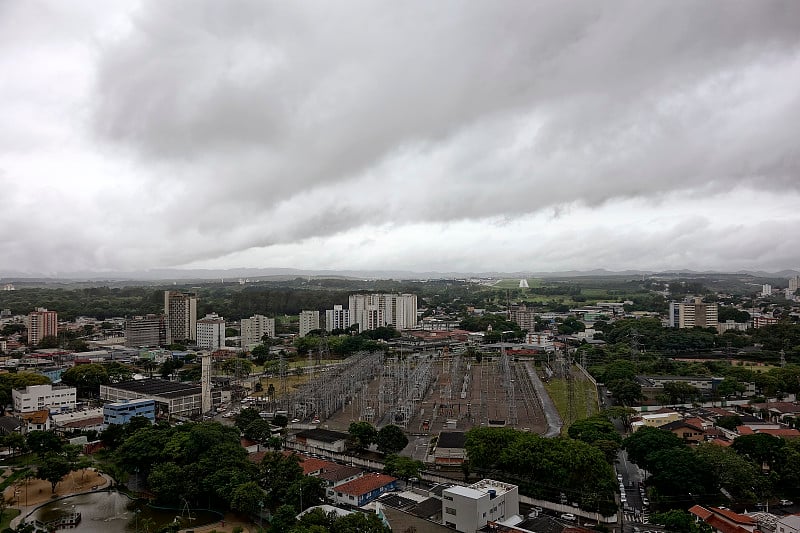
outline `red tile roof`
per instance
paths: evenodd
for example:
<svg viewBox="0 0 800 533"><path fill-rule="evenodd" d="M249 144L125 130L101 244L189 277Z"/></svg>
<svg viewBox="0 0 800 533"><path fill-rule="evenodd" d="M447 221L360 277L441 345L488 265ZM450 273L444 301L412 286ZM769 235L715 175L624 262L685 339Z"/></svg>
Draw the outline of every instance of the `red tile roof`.
<svg viewBox="0 0 800 533"><path fill-rule="evenodd" d="M715 507L711 507L710 510L715 513L719 514L734 522L741 524L753 525L757 523L749 516L737 513L728 509L717 508Z"/></svg>
<svg viewBox="0 0 800 533"><path fill-rule="evenodd" d="M359 478L343 484L336 487L336 491L346 494L356 496L362 496L398 480L394 477L383 474L374 473L365 475Z"/></svg>
<svg viewBox="0 0 800 533"><path fill-rule="evenodd" d="M699 517L700 519L705 520L713 514L711 511L699 505L695 505L689 509L689 512Z"/></svg>
<svg viewBox="0 0 800 533"><path fill-rule="evenodd" d="M795 438L800 437L800 432L796 429L782 428L776 429L772 429L767 428L763 429L759 429L756 433L763 433L771 435L778 437L789 438Z"/></svg>
<svg viewBox="0 0 800 533"><path fill-rule="evenodd" d="M22 419L29 423L36 424L44 424L48 421L49 417L49 410L39 410L34 412L24 413L21 416Z"/></svg>

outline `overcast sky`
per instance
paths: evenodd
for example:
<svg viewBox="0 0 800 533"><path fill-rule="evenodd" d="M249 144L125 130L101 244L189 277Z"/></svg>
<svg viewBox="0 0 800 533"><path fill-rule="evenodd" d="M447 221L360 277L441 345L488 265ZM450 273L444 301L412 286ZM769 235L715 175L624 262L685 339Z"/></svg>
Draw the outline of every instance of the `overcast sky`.
<svg viewBox="0 0 800 533"><path fill-rule="evenodd" d="M402 269L418 271L555 271L571 269L779 269L800 267L800 1L430 2L363 2L167 1L137 2L5 0L0 9L0 270L50 273L180 267L290 267L316 269Z"/></svg>

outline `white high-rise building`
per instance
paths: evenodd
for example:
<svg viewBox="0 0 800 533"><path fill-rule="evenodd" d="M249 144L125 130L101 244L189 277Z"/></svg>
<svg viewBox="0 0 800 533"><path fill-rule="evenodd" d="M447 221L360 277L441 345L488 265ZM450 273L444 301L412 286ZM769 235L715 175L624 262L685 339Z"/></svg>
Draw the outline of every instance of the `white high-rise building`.
<svg viewBox="0 0 800 533"><path fill-rule="evenodd" d="M196 340L197 310L197 296L193 293L182 293L178 291L165 291L164 299L165 303L166 330L167 344L187 340Z"/></svg>
<svg viewBox="0 0 800 533"><path fill-rule="evenodd" d="M793 294L799 289L800 289L800 276L796 276L791 278L788 280L788 287L789 291Z"/></svg>
<svg viewBox="0 0 800 533"><path fill-rule="evenodd" d="M240 335L242 348L248 348L261 343L264 336L275 337L275 319L267 317L263 315L255 315L250 318L241 320L241 330Z"/></svg>
<svg viewBox="0 0 800 533"><path fill-rule="evenodd" d="M519 495L517 486L489 479L485 479L470 486L452 486L442 491L442 520L445 526L452 528L461 533L475 533L484 527L489 522L506 520L519 513Z"/></svg>
<svg viewBox="0 0 800 533"><path fill-rule="evenodd" d="M417 325L417 297L413 294L354 294L349 296L350 324L359 324L359 330L363 331L390 324L399 330L412 328Z"/></svg>
<svg viewBox="0 0 800 533"><path fill-rule="evenodd" d="M225 322L223 318L214 313L205 316L204 318L197 320L196 325L197 330L196 334L197 342L197 347L210 350L216 350L225 346Z"/></svg>
<svg viewBox="0 0 800 533"><path fill-rule="evenodd" d="M326 310L326 314L325 329L328 331L332 331L335 329L346 329L351 326L350 317L350 310L345 308L341 305L334 305L333 310Z"/></svg>
<svg viewBox="0 0 800 533"><path fill-rule="evenodd" d="M766 297L771 296L772 292L772 286L769 284L763 284L762 287L761 295L762 297Z"/></svg>
<svg viewBox="0 0 800 533"><path fill-rule="evenodd" d="M319 311L315 310L314 311L302 310L299 316L299 336L302 337L306 336L311 331L320 329L320 316Z"/></svg>

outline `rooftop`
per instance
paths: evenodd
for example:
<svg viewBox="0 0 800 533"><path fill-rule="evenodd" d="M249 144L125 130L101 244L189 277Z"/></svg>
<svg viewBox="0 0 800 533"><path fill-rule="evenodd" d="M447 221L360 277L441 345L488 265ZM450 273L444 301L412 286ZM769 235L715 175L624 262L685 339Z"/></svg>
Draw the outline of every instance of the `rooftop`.
<svg viewBox="0 0 800 533"><path fill-rule="evenodd" d="M465 432L441 432L437 443L437 447L444 448L464 448L466 439Z"/></svg>
<svg viewBox="0 0 800 533"><path fill-rule="evenodd" d="M175 397L184 396L194 394L201 394L201 388L200 386L154 378L127 381L109 385L108 387L127 391L150 396Z"/></svg>
<svg viewBox="0 0 800 533"><path fill-rule="evenodd" d="M345 433L319 428L301 431L294 436L301 439L312 440L329 443L334 443L341 440L346 440L349 435Z"/></svg>
<svg viewBox="0 0 800 533"><path fill-rule="evenodd" d="M383 474L374 473L365 475L359 478L336 487L336 491L346 494L356 496L367 494L375 490L397 481L394 477Z"/></svg>

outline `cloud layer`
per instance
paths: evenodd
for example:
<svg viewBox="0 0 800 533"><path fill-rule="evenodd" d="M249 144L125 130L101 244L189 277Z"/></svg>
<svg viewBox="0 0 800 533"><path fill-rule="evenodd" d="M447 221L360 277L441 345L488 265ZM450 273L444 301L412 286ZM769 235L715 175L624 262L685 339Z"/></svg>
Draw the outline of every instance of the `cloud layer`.
<svg viewBox="0 0 800 533"><path fill-rule="evenodd" d="M13 74L0 87L0 178L4 199L0 217L3 268L45 272L181 266L253 267L541 270L581 268L797 268L800 179L800 92L800 6L795 2L626 2L465 4L453 2L374 3L149 2L127 7L90 2L65 5L54 1L0 5L0 67Z"/></svg>

